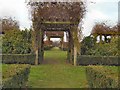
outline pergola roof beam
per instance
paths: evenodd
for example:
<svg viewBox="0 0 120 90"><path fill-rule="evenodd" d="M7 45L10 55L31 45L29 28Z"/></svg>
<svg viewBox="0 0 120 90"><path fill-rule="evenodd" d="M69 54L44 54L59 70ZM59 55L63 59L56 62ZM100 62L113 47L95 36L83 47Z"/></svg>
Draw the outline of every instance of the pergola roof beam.
<svg viewBox="0 0 120 90"><path fill-rule="evenodd" d="M65 24L69 25L74 24L79 24L79 22L55 22L57 21L53 22L51 21L48 21L44 22L41 23L45 24L60 24L58 25L62 24L67 25Z"/></svg>

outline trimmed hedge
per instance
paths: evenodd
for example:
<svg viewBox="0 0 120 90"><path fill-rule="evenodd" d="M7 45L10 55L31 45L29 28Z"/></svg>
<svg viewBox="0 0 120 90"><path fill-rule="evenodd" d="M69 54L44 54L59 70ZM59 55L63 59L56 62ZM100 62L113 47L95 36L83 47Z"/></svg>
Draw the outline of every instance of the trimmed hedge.
<svg viewBox="0 0 120 90"><path fill-rule="evenodd" d="M120 65L119 62L119 57L113 56L101 56L103 57L99 56L101 57L97 56L87 56L81 55L83 56L79 56L77 61L78 65L116 65L116 66Z"/></svg>
<svg viewBox="0 0 120 90"><path fill-rule="evenodd" d="M4 54L0 55L2 56L2 63L9 64L34 64L35 62L35 55L29 54Z"/></svg>
<svg viewBox="0 0 120 90"><path fill-rule="evenodd" d="M28 76L30 72L30 65L22 65L18 64L20 65L16 64L18 65L12 64L14 65L9 65L7 66L7 70L3 71L2 76L2 87L3 89L10 88L25 88L28 78Z"/></svg>
<svg viewBox="0 0 120 90"><path fill-rule="evenodd" d="M118 73L115 72L102 66L90 66L86 67L86 75L88 83L91 89L92 88L120 88L119 86L118 79Z"/></svg>

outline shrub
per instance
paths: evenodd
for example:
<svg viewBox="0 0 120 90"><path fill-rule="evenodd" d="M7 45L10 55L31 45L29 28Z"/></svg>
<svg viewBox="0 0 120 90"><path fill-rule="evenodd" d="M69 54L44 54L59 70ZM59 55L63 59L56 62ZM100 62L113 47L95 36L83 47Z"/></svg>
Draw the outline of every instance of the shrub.
<svg viewBox="0 0 120 90"><path fill-rule="evenodd" d="M96 43L94 47L89 49L90 50L88 50L86 55L90 55L99 56L119 56L120 52L119 48L119 44L118 40L119 42L118 38L119 39L117 35L116 37L112 38L110 43L106 43L100 44L102 43Z"/></svg>
<svg viewBox="0 0 120 90"><path fill-rule="evenodd" d="M2 57L2 63L9 64L34 64L35 62L35 55L31 54L5 54L1 55Z"/></svg>
<svg viewBox="0 0 120 90"><path fill-rule="evenodd" d="M91 87L89 88L118 88L118 73L115 72L109 69L102 66L88 66L86 69L86 74L89 86Z"/></svg>
<svg viewBox="0 0 120 90"><path fill-rule="evenodd" d="M13 64L15 65L9 65L7 68L7 70L3 71L2 77L3 81L2 79L2 85L3 87L2 86L3 89L10 88L21 88L25 87L26 83L28 79L28 77L30 70L30 65L19 65Z"/></svg>
<svg viewBox="0 0 120 90"><path fill-rule="evenodd" d="M95 39L93 37L89 36L88 36L84 38L81 43L81 54L83 55L87 55L89 50L95 46Z"/></svg>
<svg viewBox="0 0 120 90"><path fill-rule="evenodd" d="M32 41L31 36L32 38L31 34L31 31L28 31L26 28L25 31L22 31L18 29L13 29L11 30L6 32L3 36L2 49L2 53L7 54L27 54L32 52Z"/></svg>
<svg viewBox="0 0 120 90"><path fill-rule="evenodd" d="M119 65L119 57L115 56L91 56L81 55L83 56L79 56L77 62L78 60L78 65Z"/></svg>

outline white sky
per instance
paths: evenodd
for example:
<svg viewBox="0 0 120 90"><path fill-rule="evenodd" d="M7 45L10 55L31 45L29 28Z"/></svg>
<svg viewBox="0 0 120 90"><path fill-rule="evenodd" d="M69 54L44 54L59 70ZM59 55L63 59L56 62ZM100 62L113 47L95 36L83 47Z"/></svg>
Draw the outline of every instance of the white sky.
<svg viewBox="0 0 120 90"><path fill-rule="evenodd" d="M82 31L83 31L84 36L88 36L89 35L91 31L93 26L94 26L95 22L98 22L107 21L107 24L110 25L115 25L117 23L118 19L118 1L120 0L86 0L87 2L87 12L84 20L83 20L84 22L83 27L84 27ZM6 17L11 17L9 16L13 17L18 20L20 24L20 28L24 29L25 28L30 28L31 22L29 18L29 14L28 10L26 6L25 0L0 0L0 16L1 18ZM90 2L94 2L95 3L90 3Z"/></svg>

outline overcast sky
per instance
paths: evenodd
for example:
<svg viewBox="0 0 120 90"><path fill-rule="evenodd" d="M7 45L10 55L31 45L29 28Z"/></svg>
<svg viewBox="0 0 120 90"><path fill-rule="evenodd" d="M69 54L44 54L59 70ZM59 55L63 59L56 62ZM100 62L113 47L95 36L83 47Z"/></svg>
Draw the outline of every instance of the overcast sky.
<svg viewBox="0 0 120 90"><path fill-rule="evenodd" d="M93 26L94 26L95 22L100 22L107 21L107 24L110 25L115 25L117 23L118 19L118 1L120 0L87 0L87 11L86 15L84 19L83 29L83 33L86 37L87 36L89 35L91 31ZM20 25L20 28L24 29L25 28L30 28L31 22L29 18L29 13L26 5L25 0L0 0L0 17L2 18L6 17L10 17L10 16L15 18L15 19L19 21ZM92 1L93 3L90 2Z"/></svg>
<svg viewBox="0 0 120 90"><path fill-rule="evenodd" d="M120 0L88 0L87 7L87 11L84 21L83 28L84 26L83 32L85 36L90 34L91 31L96 22L106 22L108 26L109 25L112 25L110 26L116 25L116 24L118 21L118 1ZM91 1L94 2L96 3L91 3Z"/></svg>

